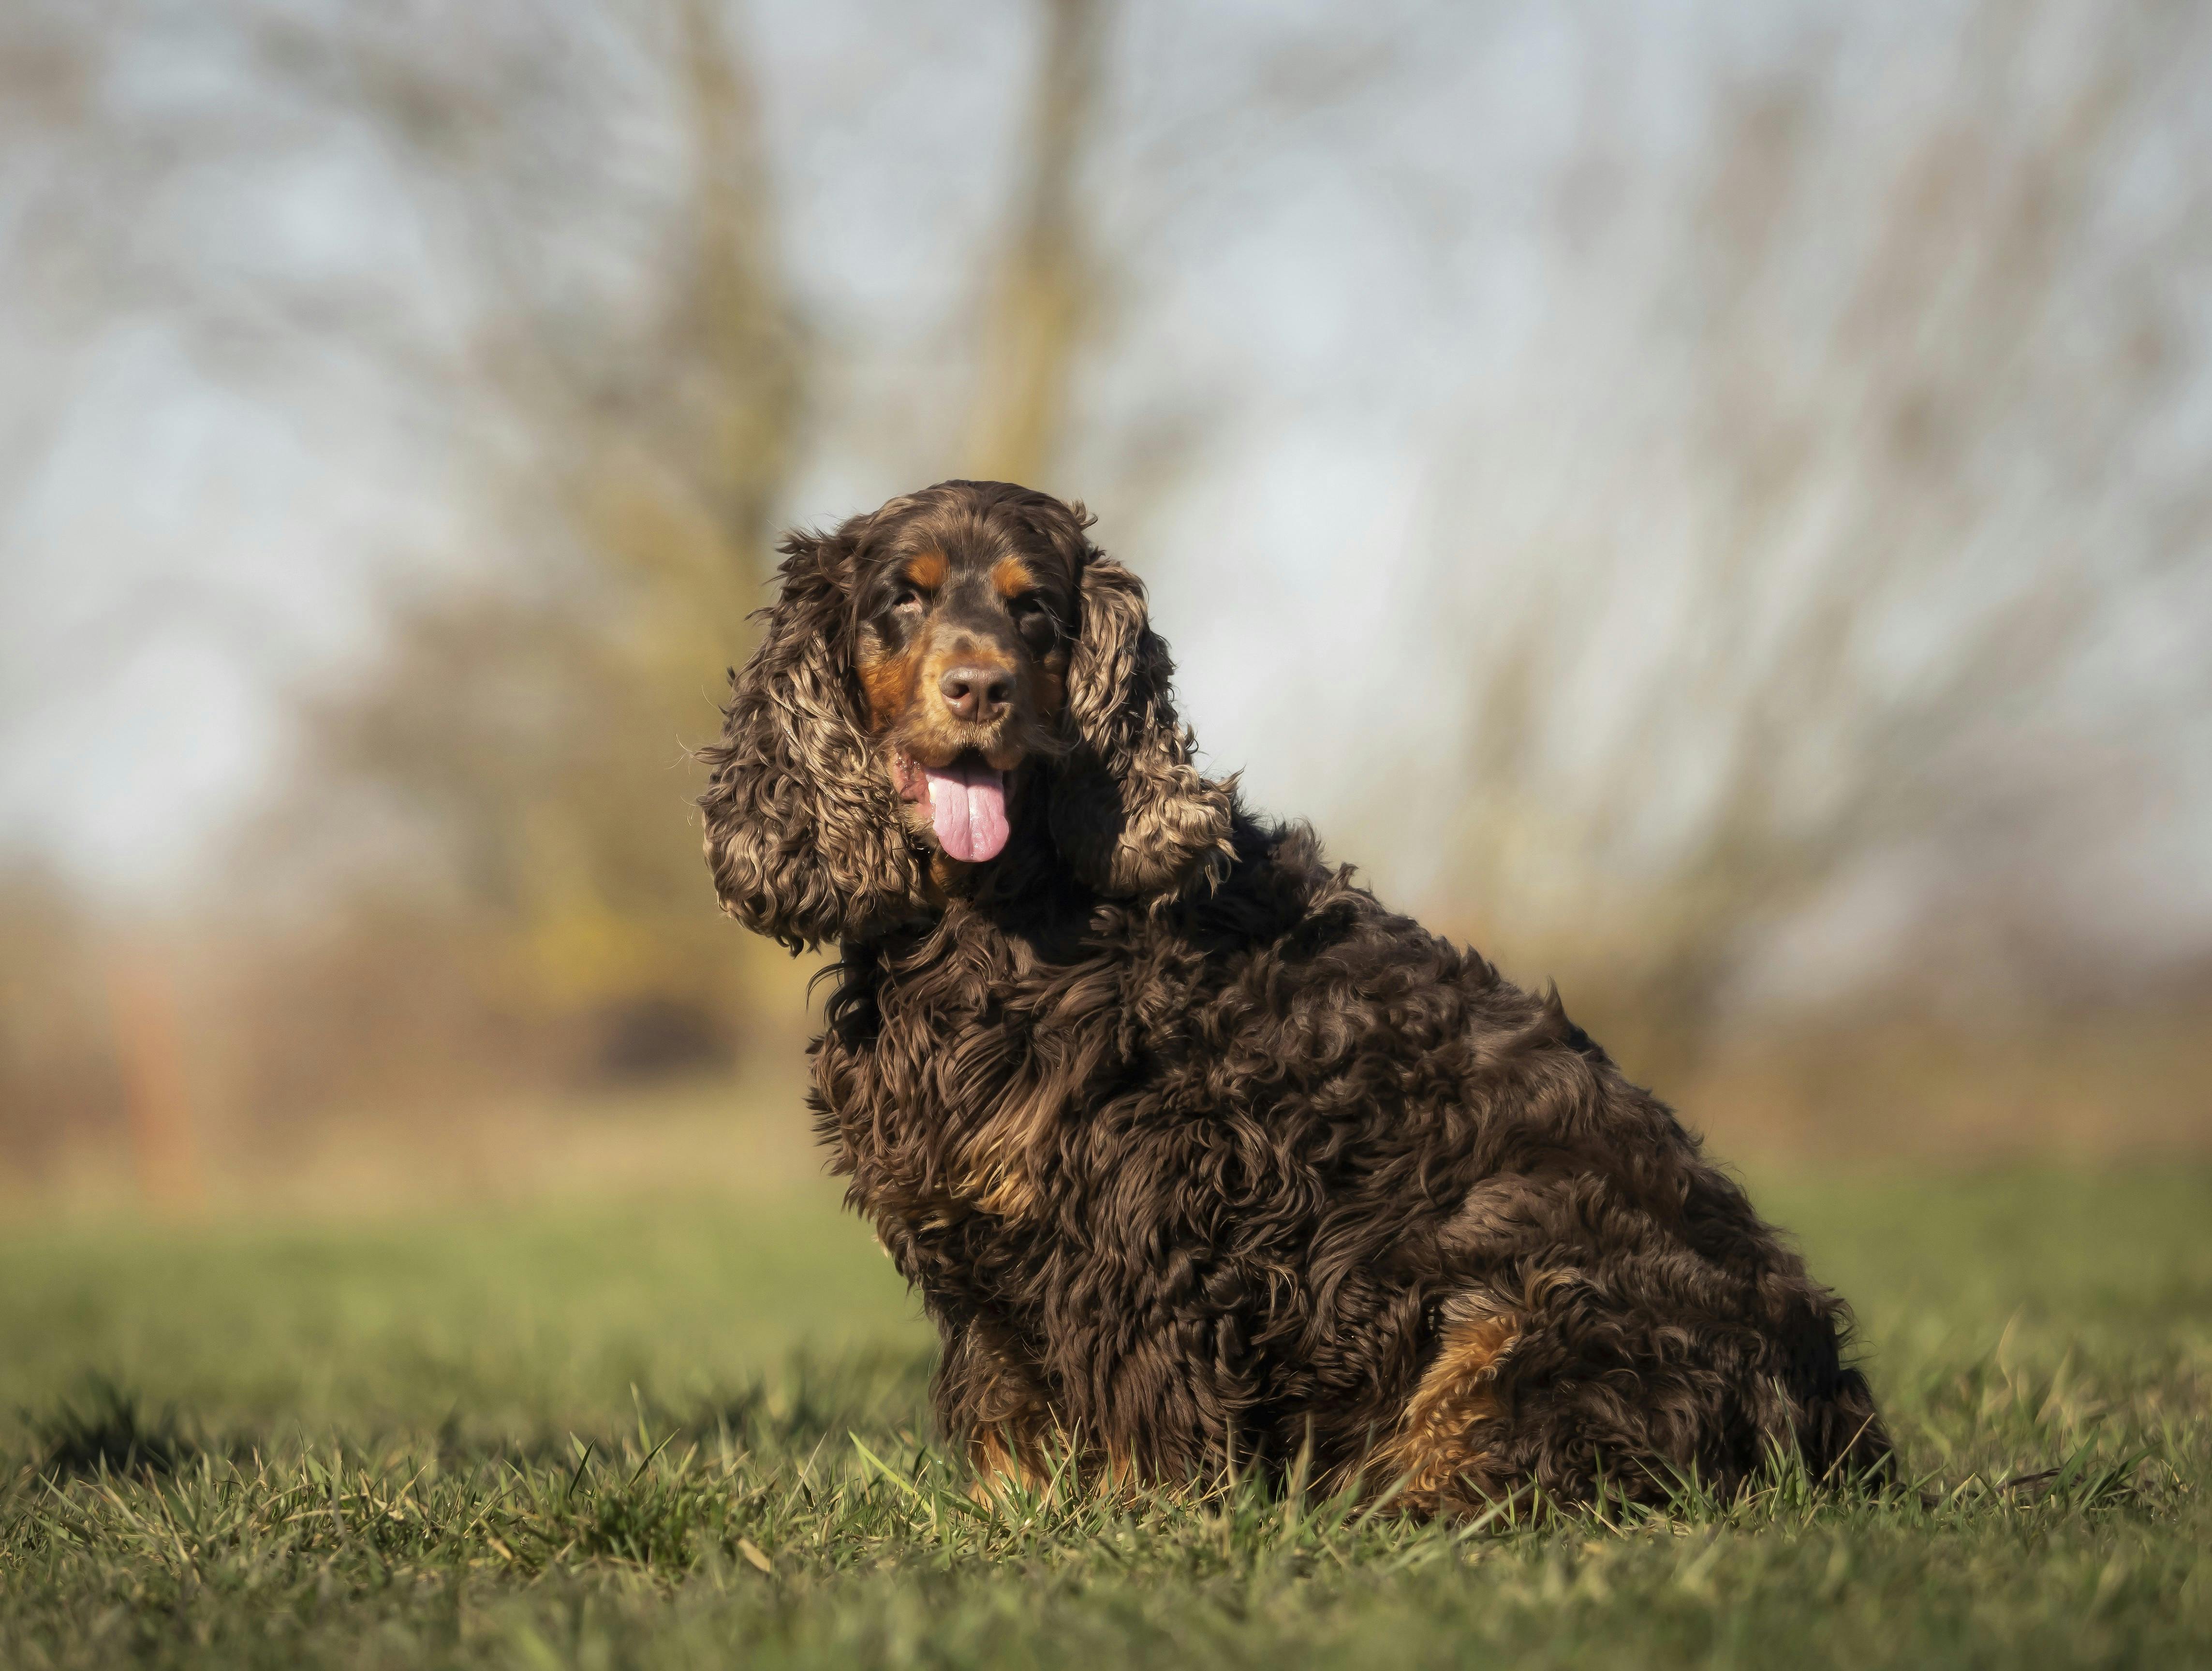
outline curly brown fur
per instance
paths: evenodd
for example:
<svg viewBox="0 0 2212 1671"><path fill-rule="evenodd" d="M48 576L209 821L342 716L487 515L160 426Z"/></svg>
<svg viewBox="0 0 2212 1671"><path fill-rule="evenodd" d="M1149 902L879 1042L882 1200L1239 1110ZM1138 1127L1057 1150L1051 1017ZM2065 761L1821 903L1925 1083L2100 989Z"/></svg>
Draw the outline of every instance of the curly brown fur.
<svg viewBox="0 0 2212 1671"><path fill-rule="evenodd" d="M950 482L785 546L784 584L758 653L738 677L706 798L708 854L727 909L789 945L842 942L810 1100L836 1169L943 1333L936 1409L979 1469L1035 1476L1048 1446L1068 1443L1111 1477L1186 1483L1231 1466L1288 1467L1304 1446L1326 1477L1400 1481L1414 1512L1459 1514L1538 1488L1554 1501L1587 1500L1599 1486L1662 1502L1682 1476L1732 1492L1780 1450L1824 1479L1889 1477L1890 1450L1864 1378L1842 1358L1849 1315L1657 1099L1629 1083L1559 1005L1382 906L1301 827L1263 821L1194 767L1139 581L1088 543L1081 509L1008 484ZM1006 772L1008 839L988 862L956 862L914 792L915 751L958 746ZM926 647L949 634L1004 662L1005 714L981 732L933 711ZM982 586L1012 558L1049 631Z"/></svg>

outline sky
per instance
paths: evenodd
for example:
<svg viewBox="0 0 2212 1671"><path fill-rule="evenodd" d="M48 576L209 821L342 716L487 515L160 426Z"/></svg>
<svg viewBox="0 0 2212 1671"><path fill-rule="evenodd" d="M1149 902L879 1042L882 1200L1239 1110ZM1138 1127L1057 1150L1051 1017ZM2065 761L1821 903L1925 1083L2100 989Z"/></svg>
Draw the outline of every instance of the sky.
<svg viewBox="0 0 2212 1671"><path fill-rule="evenodd" d="M2017 593L2071 614L2063 664L1996 703L1944 771L1990 779L1972 817L2029 820L2052 902L2117 941L2180 953L2212 943L2212 733L2203 651L2212 631L2212 563L2196 483L2212 478L2210 120L2186 90L2211 60L2203 32L2148 53L2118 134L2069 174L2086 55L2136 15L2053 6L1993 48L1990 9L1949 6L1140 4L1120 17L1085 204L1111 303L1085 366L1061 476L1101 513L1099 537L1149 578L1206 755L1264 805L1317 817L1336 851L1416 898L1444 888L1453 824L1486 790L1471 774L1484 664L1537 632L1552 670L1532 793L1565 824L1594 823L1635 750L1663 756L1636 820L1656 848L1695 823L1726 746L1716 713L1777 687L1744 642L1703 642L1713 623L1788 655L1788 623L1824 580L1899 550L1906 576L1869 616L1862 682L1909 690ZM481 578L497 540L462 475L452 421L375 343L461 341L485 304L421 189L372 134L281 85L247 48L249 15L317 27L318 8L137 5L106 11L76 77L46 71L15 27L15 111L0 120L0 849L43 856L120 908L189 895L284 758L290 704L372 656L391 599ZM830 521L951 469L993 231L1011 190L1037 18L1013 0L951 9L767 0L732 14L763 100L786 273L818 359L803 458L785 509L792 523ZM1913 261L1883 252L1928 159L1966 159L1967 216L2026 177L2087 183L2031 317L1984 343L1981 272L2008 221ZM595 81L613 112L592 178L635 188L577 196L579 285L617 307L652 246L628 219L674 162L665 115L612 53ZM1759 112L1797 99L1791 181L1747 280L1711 254L1729 234L1716 158ZM1833 892L1834 927L1908 919L1979 839L1964 813ZM1972 423L1896 502L1879 426L1922 372ZM1787 475L1728 611L1697 600L1755 501L1753 465ZM573 56L601 52L588 6L484 11L559 38ZM1866 274L1888 260L1923 295L1865 346ZM1808 805L1850 726L1802 750ZM319 301L271 330L252 310L270 288ZM176 276L215 302L179 323Z"/></svg>

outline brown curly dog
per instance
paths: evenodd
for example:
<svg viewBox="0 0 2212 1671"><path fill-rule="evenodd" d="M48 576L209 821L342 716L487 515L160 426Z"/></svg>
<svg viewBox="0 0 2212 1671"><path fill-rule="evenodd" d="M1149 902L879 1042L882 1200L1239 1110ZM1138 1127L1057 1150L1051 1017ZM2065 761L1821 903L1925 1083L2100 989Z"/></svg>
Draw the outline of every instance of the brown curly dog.
<svg viewBox="0 0 2212 1671"><path fill-rule="evenodd" d="M836 1170L943 1334L936 1411L981 1474L1036 1479L1057 1452L1120 1480L1189 1483L1250 1466L1388 1490L1410 1511L1461 1515L1534 1494L1569 1503L1606 1492L1663 1504L1686 1478L1730 1492L1780 1452L1824 1480L1889 1477L1891 1453L1864 1378L1842 1358L1849 1315L1657 1099L1627 1081L1552 997L1522 992L1480 957L1390 912L1322 856L1310 829L1265 820L1195 768L1139 581L1089 542L1082 509L1012 484L948 481L822 533L792 534L761 645L734 684L704 806L708 857L726 909L791 948L841 944L810 1099Z"/></svg>

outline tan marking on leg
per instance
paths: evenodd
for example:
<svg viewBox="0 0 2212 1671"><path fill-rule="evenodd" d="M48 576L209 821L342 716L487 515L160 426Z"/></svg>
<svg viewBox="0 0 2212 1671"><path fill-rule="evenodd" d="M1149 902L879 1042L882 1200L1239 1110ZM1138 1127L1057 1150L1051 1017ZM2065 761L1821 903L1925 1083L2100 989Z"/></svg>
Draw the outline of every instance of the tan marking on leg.
<svg viewBox="0 0 2212 1671"><path fill-rule="evenodd" d="M979 1402L967 1445L968 1460L976 1477L970 1492L980 1503L999 1495L1002 1482L1014 1482L1030 1491L1042 1491L1051 1480L1047 1443L1060 1429L1043 1388L1026 1363L1018 1360L996 1330L978 1326L977 1343L971 1350L988 1376L987 1388Z"/></svg>
<svg viewBox="0 0 2212 1671"><path fill-rule="evenodd" d="M1401 1479L1406 1482L1399 1501L1408 1513L1422 1516L1480 1511L1492 1496L1485 1425L1503 1417L1496 1383L1502 1358L1517 1335L1517 1322L1509 1316L1480 1315L1447 1322L1438 1354L1412 1393L1395 1431L1378 1449L1367 1473L1378 1488Z"/></svg>
<svg viewBox="0 0 2212 1671"><path fill-rule="evenodd" d="M975 1477L969 1493L979 1503L1000 1496L1005 1485L1017 1485L1031 1492L1042 1492L1050 1481L1050 1474L1044 1466L1041 1447L1024 1437L1024 1424L978 1427L971 1435L968 1447L968 1460Z"/></svg>

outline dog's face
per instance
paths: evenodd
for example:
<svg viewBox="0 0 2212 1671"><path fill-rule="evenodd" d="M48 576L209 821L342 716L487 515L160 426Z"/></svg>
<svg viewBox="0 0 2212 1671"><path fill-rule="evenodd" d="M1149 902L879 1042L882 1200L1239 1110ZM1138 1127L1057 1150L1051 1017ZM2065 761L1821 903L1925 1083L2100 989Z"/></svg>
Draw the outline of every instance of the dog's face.
<svg viewBox="0 0 2212 1671"><path fill-rule="evenodd" d="M1060 725L1078 610L1079 580L1073 554L1023 519L945 513L932 505L891 519L890 526L874 530L854 574L854 668L866 702L867 731L880 744L884 763L908 829L946 860L969 865L997 858L1010 837L1009 800L1020 792L1022 764L1061 751Z"/></svg>
<svg viewBox="0 0 2212 1671"><path fill-rule="evenodd" d="M781 586L754 655L733 679L721 744L702 752L714 771L705 796L706 852L726 910L795 950L824 940L866 939L945 909L955 883L1002 892L1054 866L1103 896L1134 897L1174 891L1231 848L1233 786L1201 777L1172 702L1167 647L1150 628L1142 584L1089 542L1082 507L1005 483L948 482L896 500L830 532L787 535Z"/></svg>

